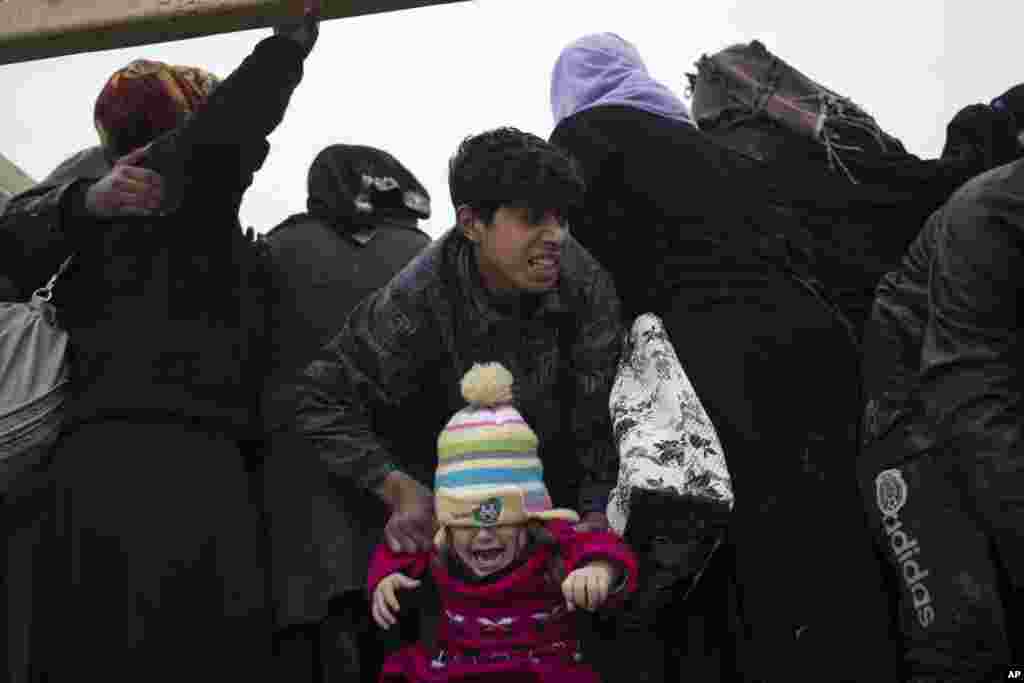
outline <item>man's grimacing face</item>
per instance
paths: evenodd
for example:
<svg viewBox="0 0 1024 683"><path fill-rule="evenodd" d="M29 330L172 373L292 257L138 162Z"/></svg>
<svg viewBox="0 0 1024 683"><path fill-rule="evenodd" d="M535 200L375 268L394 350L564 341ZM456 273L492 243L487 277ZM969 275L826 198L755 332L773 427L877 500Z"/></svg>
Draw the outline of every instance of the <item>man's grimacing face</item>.
<svg viewBox="0 0 1024 683"><path fill-rule="evenodd" d="M477 245L478 264L484 284L492 291L499 292L517 291L539 293L557 287L561 266L561 252L568 230L565 219L554 211L548 211L531 221L530 210L524 207L501 206L496 212L490 225L484 223L473 209L464 206L458 209L459 223L464 235Z"/></svg>

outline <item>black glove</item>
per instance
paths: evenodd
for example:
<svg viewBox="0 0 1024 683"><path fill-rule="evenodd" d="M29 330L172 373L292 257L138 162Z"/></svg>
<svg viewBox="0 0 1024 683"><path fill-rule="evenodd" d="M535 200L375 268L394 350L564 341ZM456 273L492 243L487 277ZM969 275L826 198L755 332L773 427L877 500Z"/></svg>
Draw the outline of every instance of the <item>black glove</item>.
<svg viewBox="0 0 1024 683"><path fill-rule="evenodd" d="M321 3L317 0L305 2L305 9L302 19L277 25L274 29L274 34L290 38L299 44L302 48L305 56L309 55L318 38Z"/></svg>

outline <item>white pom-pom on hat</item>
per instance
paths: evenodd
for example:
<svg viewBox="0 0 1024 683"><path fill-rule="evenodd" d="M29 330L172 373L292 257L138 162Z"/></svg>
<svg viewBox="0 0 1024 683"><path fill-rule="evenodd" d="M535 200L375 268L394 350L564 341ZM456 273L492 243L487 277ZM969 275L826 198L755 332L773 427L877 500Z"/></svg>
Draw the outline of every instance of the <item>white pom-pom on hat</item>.
<svg viewBox="0 0 1024 683"><path fill-rule="evenodd" d="M472 405L491 407L512 402L514 378L510 371L501 364L496 362L481 364L476 364L466 373L461 381L461 392L465 400Z"/></svg>

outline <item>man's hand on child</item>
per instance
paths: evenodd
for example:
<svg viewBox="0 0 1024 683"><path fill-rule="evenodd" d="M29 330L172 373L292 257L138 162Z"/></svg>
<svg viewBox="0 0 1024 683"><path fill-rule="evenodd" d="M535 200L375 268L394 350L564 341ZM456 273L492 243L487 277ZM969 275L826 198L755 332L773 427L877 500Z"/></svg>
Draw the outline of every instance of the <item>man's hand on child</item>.
<svg viewBox="0 0 1024 683"><path fill-rule="evenodd" d="M400 471L390 472L375 492L390 507L391 513L384 529L385 542L393 553L404 553L427 552L433 547L434 534L437 529L432 491L410 476Z"/></svg>
<svg viewBox="0 0 1024 683"><path fill-rule="evenodd" d="M397 622L396 613L401 610L397 595L397 589L410 589L418 587L421 582L398 572L389 575L380 581L374 591L372 606L372 614L375 621L380 627L386 630Z"/></svg>
<svg viewBox="0 0 1024 683"><path fill-rule="evenodd" d="M607 561L594 561L572 572L567 576L562 585L563 594L566 600L568 610L572 611L578 607L590 611L594 611L601 607L607 599L611 586L618 577L618 571L616 567Z"/></svg>

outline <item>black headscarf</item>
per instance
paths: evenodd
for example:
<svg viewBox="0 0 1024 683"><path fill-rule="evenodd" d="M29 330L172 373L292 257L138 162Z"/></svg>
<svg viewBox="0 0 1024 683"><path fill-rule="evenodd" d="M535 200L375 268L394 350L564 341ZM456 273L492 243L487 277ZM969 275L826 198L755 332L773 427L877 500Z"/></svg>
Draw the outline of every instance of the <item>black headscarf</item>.
<svg viewBox="0 0 1024 683"><path fill-rule="evenodd" d="M368 146L334 145L322 150L314 161L309 171L307 208L309 213L345 232L355 232L386 222L409 222L430 217L430 201L428 192L410 171L396 159L385 151Z"/></svg>

